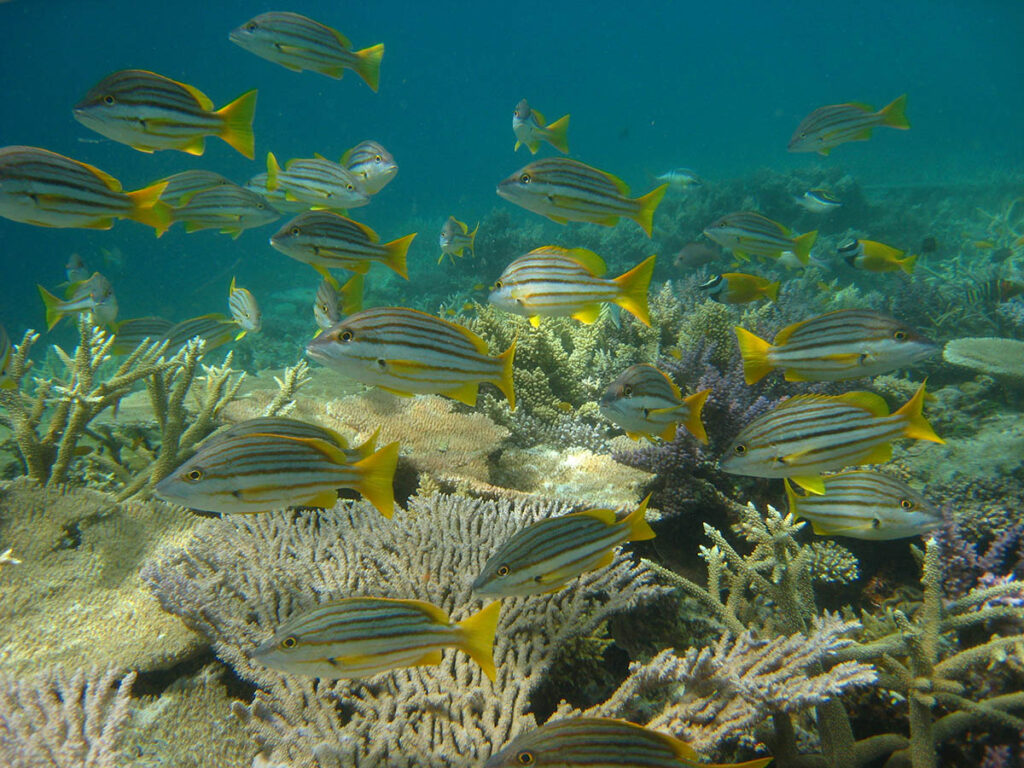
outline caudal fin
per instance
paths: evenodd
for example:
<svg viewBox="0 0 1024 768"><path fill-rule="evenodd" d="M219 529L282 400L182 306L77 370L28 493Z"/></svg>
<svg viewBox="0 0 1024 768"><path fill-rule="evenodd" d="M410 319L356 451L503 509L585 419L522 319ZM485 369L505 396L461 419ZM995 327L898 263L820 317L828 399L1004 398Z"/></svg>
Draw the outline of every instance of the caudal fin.
<svg viewBox="0 0 1024 768"><path fill-rule="evenodd" d="M399 452L399 442L392 442L353 465L360 473L360 479L356 489L383 515L388 518L392 517L394 509L393 481Z"/></svg>
<svg viewBox="0 0 1024 768"><path fill-rule="evenodd" d="M619 295L612 301L635 316L647 326L651 326L648 304L648 288L653 272L656 255L652 255L632 269L614 280L620 290Z"/></svg>
<svg viewBox="0 0 1024 768"><path fill-rule="evenodd" d="M162 181L136 191L127 193L132 202L133 208L130 219L154 228L158 238L173 224L173 211L170 206L159 199L166 188L168 182Z"/></svg>
<svg viewBox="0 0 1024 768"><path fill-rule="evenodd" d="M257 90L251 90L216 112L224 121L220 136L223 140L250 160L254 159L254 135L252 126L257 96Z"/></svg>
<svg viewBox="0 0 1024 768"><path fill-rule="evenodd" d="M904 436L910 438L930 441L942 444L946 442L936 434L931 426L923 416L923 405L926 394L924 381L922 383L912 398L894 413L895 416L902 416L905 420Z"/></svg>
<svg viewBox="0 0 1024 768"><path fill-rule="evenodd" d="M384 44L378 44L368 48L355 52L356 61L352 65L353 70L361 77L374 92L378 91L381 60L384 53Z"/></svg>
<svg viewBox="0 0 1024 768"><path fill-rule="evenodd" d="M655 211L665 194L668 188L669 184L663 184L642 197L635 200L639 207L637 211L631 218L638 223L648 236L652 237L653 217Z"/></svg>
<svg viewBox="0 0 1024 768"><path fill-rule="evenodd" d="M569 153L567 134L570 119L570 115L568 114L557 120L546 127L547 139L551 145L560 151L567 154Z"/></svg>
<svg viewBox="0 0 1024 768"><path fill-rule="evenodd" d="M906 274L911 274L912 272L918 256L917 254L913 254L897 262L901 268Z"/></svg>
<svg viewBox="0 0 1024 768"><path fill-rule="evenodd" d="M898 129L905 130L911 128L905 113L907 97L905 93L899 97L881 110L881 114L883 118L882 125Z"/></svg>
<svg viewBox="0 0 1024 768"><path fill-rule="evenodd" d="M708 444L708 437L702 421L702 409L711 391L710 389L705 389L685 398L684 401L687 405L689 409L689 415L684 423L686 427L701 443Z"/></svg>
<svg viewBox="0 0 1024 768"><path fill-rule="evenodd" d="M470 252L470 256L475 259L475 238L478 232L479 228L479 221L472 232L468 234L469 240L466 246Z"/></svg>
<svg viewBox="0 0 1024 768"><path fill-rule="evenodd" d="M769 360L769 353L772 348L771 344L741 327L734 327L743 362L745 382L749 385L754 384L773 370L776 366Z"/></svg>
<svg viewBox="0 0 1024 768"><path fill-rule="evenodd" d="M492 382L505 396L509 403L510 410L515 411L516 403L513 382L513 361L517 342L517 338L512 343L508 349L498 357L502 364L500 376Z"/></svg>
<svg viewBox="0 0 1024 768"><path fill-rule="evenodd" d="M387 251L388 255L384 262L389 267L408 281L407 260L407 252L411 243L418 233L413 233L406 236L387 243L383 246Z"/></svg>
<svg viewBox="0 0 1024 768"><path fill-rule="evenodd" d="M460 646L481 668L484 674L492 681L496 678L496 668L493 657L493 646L498 622L500 615L501 601L494 601L481 610L465 619L457 624L462 633L462 640Z"/></svg>
<svg viewBox="0 0 1024 768"><path fill-rule="evenodd" d="M50 330L65 316L58 307L61 303L61 299L49 292L42 285L37 285L39 291L44 304L47 329Z"/></svg>
<svg viewBox="0 0 1024 768"><path fill-rule="evenodd" d="M794 254L801 264L806 265L809 263L809 255L818 234L817 230L813 230L798 237L794 240L793 249Z"/></svg>
<svg viewBox="0 0 1024 768"><path fill-rule="evenodd" d="M621 522L629 526L630 533L628 541L638 541L647 540L655 538L655 534L646 520L646 513L651 494L648 494L636 509L624 518Z"/></svg>

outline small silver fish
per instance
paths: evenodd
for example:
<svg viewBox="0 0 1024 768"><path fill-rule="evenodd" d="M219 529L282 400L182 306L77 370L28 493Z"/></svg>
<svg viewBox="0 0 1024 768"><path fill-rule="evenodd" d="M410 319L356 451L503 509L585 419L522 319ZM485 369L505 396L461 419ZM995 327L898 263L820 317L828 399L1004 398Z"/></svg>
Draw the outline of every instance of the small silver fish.
<svg viewBox="0 0 1024 768"><path fill-rule="evenodd" d="M339 286L333 276L328 275L320 283L314 301L314 316L320 331L327 330L340 322L343 317L361 310L364 279L362 275L357 273L350 278L344 286Z"/></svg>
<svg viewBox="0 0 1024 768"><path fill-rule="evenodd" d="M236 240L246 229L259 227L276 220L281 214L261 195L233 184L229 184L200 191L190 196L185 204L175 210L175 221L184 223L185 231L189 233L207 229L219 229L222 234L231 234Z"/></svg>
<svg viewBox="0 0 1024 768"><path fill-rule="evenodd" d="M843 206L841 202L827 191L822 189L814 189L805 192L802 196L793 198L795 203L809 212L820 214L830 212Z"/></svg>
<svg viewBox="0 0 1024 768"><path fill-rule="evenodd" d="M439 265L446 254L454 261L456 256L461 258L464 250L468 249L470 257L475 257L475 237L479 228L479 222L471 233L468 229L468 225L457 220L454 216L450 216L443 226L439 238L439 243L441 250L441 255L438 260Z"/></svg>
<svg viewBox="0 0 1024 768"><path fill-rule="evenodd" d="M70 254L66 267L67 283L77 283L87 279L91 274L79 254L77 252Z"/></svg>
<svg viewBox="0 0 1024 768"><path fill-rule="evenodd" d="M699 186L703 185L702 179L692 170L688 168L675 168L659 175L655 176L656 181L668 184L670 188L678 191L687 189L692 186Z"/></svg>
<svg viewBox="0 0 1024 768"><path fill-rule="evenodd" d="M569 151L567 137L570 115L566 114L558 120L545 127L545 117L537 110L531 109L525 97L517 105L514 111L512 125L516 140L514 151L518 151L521 145L526 145L532 154L536 154L542 141L546 141L560 151L567 154Z"/></svg>
<svg viewBox="0 0 1024 768"><path fill-rule="evenodd" d="M229 291L229 307L233 318L242 330L235 336L236 340L245 336L247 332L258 333L261 328L261 312L254 296L247 289L237 287L233 276Z"/></svg>
<svg viewBox="0 0 1024 768"><path fill-rule="evenodd" d="M701 443L708 444L707 435L701 419L701 410L711 390L706 389L684 398L677 385L662 371L650 364L638 364L628 368L608 385L600 401L600 411L603 416L624 430L631 439L638 440L642 436L654 443L656 436L668 442L675 438L678 425L683 424Z"/></svg>

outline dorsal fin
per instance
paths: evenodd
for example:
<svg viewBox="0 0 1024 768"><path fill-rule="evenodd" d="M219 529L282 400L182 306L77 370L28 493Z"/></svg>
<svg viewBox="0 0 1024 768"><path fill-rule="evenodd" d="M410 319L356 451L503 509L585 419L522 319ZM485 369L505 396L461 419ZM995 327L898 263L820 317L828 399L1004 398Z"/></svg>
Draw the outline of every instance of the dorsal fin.
<svg viewBox="0 0 1024 768"><path fill-rule="evenodd" d="M841 400L849 404L865 410L873 415L881 417L888 416L890 412L887 404L883 398L876 394L865 391L853 391L837 396L837 399Z"/></svg>
<svg viewBox="0 0 1024 768"><path fill-rule="evenodd" d="M367 238L370 242L375 243L379 242L379 235L370 227L362 223L349 219L349 221L357 227Z"/></svg>
<svg viewBox="0 0 1024 768"><path fill-rule="evenodd" d="M122 191L122 183L109 174L94 166L80 161L74 161L88 169L104 182L104 184L112 191L118 192Z"/></svg>
<svg viewBox="0 0 1024 768"><path fill-rule="evenodd" d="M773 345L778 346L784 344L792 335L795 331L806 324L809 320L804 320L792 324L779 331L774 338Z"/></svg>
<svg viewBox="0 0 1024 768"><path fill-rule="evenodd" d="M607 266L601 257L589 249L581 248L574 248L563 251L565 256L581 265L595 276L600 277L607 271Z"/></svg>
<svg viewBox="0 0 1024 768"><path fill-rule="evenodd" d="M603 175L615 186L619 193L625 197L628 197L630 193L630 188L626 183L614 175L604 171L597 171Z"/></svg>
<svg viewBox="0 0 1024 768"><path fill-rule="evenodd" d="M193 86L183 83L176 83L196 99L204 111L213 111L214 105L212 101L201 91Z"/></svg>
<svg viewBox="0 0 1024 768"><path fill-rule="evenodd" d="M577 516L586 516L594 518L607 525L612 525L616 523L617 519L615 512L609 509L590 509L572 513Z"/></svg>
<svg viewBox="0 0 1024 768"><path fill-rule="evenodd" d="M352 47L351 43L348 38L338 31L332 28L328 28L337 40L344 48L349 49Z"/></svg>

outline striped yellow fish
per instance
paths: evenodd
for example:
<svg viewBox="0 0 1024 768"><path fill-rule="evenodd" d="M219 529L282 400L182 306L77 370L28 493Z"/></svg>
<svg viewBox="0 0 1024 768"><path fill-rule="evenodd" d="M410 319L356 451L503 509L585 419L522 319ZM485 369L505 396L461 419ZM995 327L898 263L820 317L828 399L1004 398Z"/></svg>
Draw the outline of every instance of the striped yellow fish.
<svg viewBox="0 0 1024 768"><path fill-rule="evenodd" d="M355 175L359 179L362 188L367 194L372 195L376 194L394 178L398 171L398 166L392 154L376 141L366 140L346 151L340 160L340 164Z"/></svg>
<svg viewBox="0 0 1024 768"><path fill-rule="evenodd" d="M260 227L277 219L282 215L261 195L233 184L229 184L199 191L187 197L186 202L174 210L174 221L184 223L185 231L189 233L207 229L219 229L222 234L231 234L236 240L245 229Z"/></svg>
<svg viewBox="0 0 1024 768"><path fill-rule="evenodd" d="M705 236L723 247L732 251L736 258L745 261L751 255L778 259L788 252L793 254L800 264L807 265L810 259L810 251L817 237L817 229L795 237L789 228L756 212L750 211L739 211L723 216L704 229Z"/></svg>
<svg viewBox="0 0 1024 768"><path fill-rule="evenodd" d="M516 259L509 264L496 282L488 300L501 310L529 318L532 325L538 326L541 317L570 316L584 323L592 323L598 318L602 302L611 302L631 313L646 325L650 326L647 295L656 257L652 256L616 279L602 278L607 268L598 255L586 249L568 249L556 246L544 246Z"/></svg>
<svg viewBox="0 0 1024 768"><path fill-rule="evenodd" d="M45 307L47 329L51 330L63 317L82 312L91 312L94 323L102 325L109 325L115 321L118 311L118 303L111 284L108 279L98 272L83 282L71 284L67 290L67 299L61 299L49 292L41 285L37 286Z"/></svg>
<svg viewBox="0 0 1024 768"><path fill-rule="evenodd" d="M920 535L939 526L942 522L942 514L918 493L900 480L878 472L865 470L845 472L825 477L825 495L799 496L788 481L786 487L790 515L811 521L814 532L819 535L836 535L868 540L888 540Z"/></svg>
<svg viewBox="0 0 1024 768"><path fill-rule="evenodd" d="M743 361L745 381L753 384L775 369L784 369L786 381L834 381L877 375L910 366L939 351L936 345L907 326L889 317L870 310L848 309L827 313L791 325L781 330L771 344L740 327L735 328Z"/></svg>
<svg viewBox="0 0 1024 768"><path fill-rule="evenodd" d="M386 517L392 517L394 504L392 483L398 456L399 443L392 443L358 460L333 439L299 437L289 434L257 433L244 430L233 436L213 439L155 487L156 495L166 501L203 511L225 514L257 513L297 506L332 507L337 499L337 489L348 488L358 491Z"/></svg>
<svg viewBox="0 0 1024 768"><path fill-rule="evenodd" d="M416 232L387 243L380 243L378 234L368 226L331 211L307 211L286 222L270 239L270 245L283 254L314 267L320 274L326 277L329 269L343 269L363 274L368 272L372 263L381 263L408 280L407 253Z"/></svg>
<svg viewBox="0 0 1024 768"><path fill-rule="evenodd" d="M478 387L481 382L493 383L507 398L510 409L514 410L513 365L515 342L500 356L491 356L485 341L464 327L419 311L398 307L378 307L357 312L315 338L307 346L307 354L315 360L367 385L405 396L416 394L442 394L472 406L476 404Z"/></svg>
<svg viewBox="0 0 1024 768"><path fill-rule="evenodd" d="M262 196L277 210L290 213L300 213L310 209L310 205L305 202L286 197L286 190L279 185L273 190L267 188L268 174L264 172L253 176L243 187Z"/></svg>
<svg viewBox="0 0 1024 768"><path fill-rule="evenodd" d="M645 437L653 443L656 436L666 441L675 440L677 425L682 424L702 443L707 444L707 435L701 419L701 411L711 389L706 389L684 398L676 384L662 371L650 364L639 364L628 368L608 385L600 400L600 411L604 417L626 431L627 436L634 440Z"/></svg>
<svg viewBox="0 0 1024 768"><path fill-rule="evenodd" d="M363 289L364 280L362 275L355 274L342 286L331 276L327 276L321 281L314 299L314 318L321 331L329 329L338 323L343 316L355 313L362 309Z"/></svg>
<svg viewBox="0 0 1024 768"><path fill-rule="evenodd" d="M613 561L615 548L625 542L652 539L655 535L645 518L649 496L631 513L619 521L612 509L592 509L535 522L515 534L489 557L473 586L475 594L494 597L511 597L555 592L583 573L608 566Z"/></svg>
<svg viewBox="0 0 1024 768"><path fill-rule="evenodd" d="M484 768L762 768L772 761L771 757L730 764L712 764L703 762L690 745L671 736L623 720L608 718L576 717L549 722L517 737L496 754L489 758Z"/></svg>
<svg viewBox="0 0 1024 768"><path fill-rule="evenodd" d="M891 458L891 441L902 437L944 443L922 415L926 386L922 384L911 399L892 415L882 397L869 392L857 391L835 396L801 395L790 398L754 420L741 431L720 462L721 469L732 474L771 478L788 478L810 492L820 494L825 491L820 473L853 465L883 463Z"/></svg>
<svg viewBox="0 0 1024 768"><path fill-rule="evenodd" d="M159 200L167 183L160 182L133 192L123 192L121 183L100 169L47 150L25 146L0 147L0 216L11 220L45 227L110 229L116 219L131 219L154 228L159 237L171 224L171 209Z"/></svg>
<svg viewBox="0 0 1024 768"><path fill-rule="evenodd" d="M235 337L238 327L232 319L220 313L211 313L177 322L163 337L168 341L168 351L174 353L193 338L202 338L205 343L204 351L208 353L213 350L229 342Z"/></svg>
<svg viewBox="0 0 1024 768"><path fill-rule="evenodd" d="M514 152L524 145L530 150L531 154L536 154L543 140L561 152L569 153L567 134L570 118L569 113L545 127L546 120L540 112L531 108L528 102L524 97L517 105L514 111L512 125L516 140Z"/></svg>
<svg viewBox="0 0 1024 768"><path fill-rule="evenodd" d="M283 672L327 679L365 678L398 668L414 666L436 666L442 662L442 648L454 647L466 652L480 667L489 679L494 680L496 672L493 656L493 644L500 612L501 602L494 602L459 623L453 623L444 610L425 601L366 597L351 597L328 602L300 614L279 627L274 636L252 651L253 658L263 664Z"/></svg>
<svg viewBox="0 0 1024 768"><path fill-rule="evenodd" d="M16 384L11 377L10 370L13 352L11 342L4 326L0 323L0 389L12 389L16 388Z"/></svg>
<svg viewBox="0 0 1024 768"><path fill-rule="evenodd" d="M114 354L127 354L134 351L143 341L158 342L164 339L174 326L172 322L161 317L153 316L127 319L116 324L115 339L110 351Z"/></svg>
<svg viewBox="0 0 1024 768"><path fill-rule="evenodd" d="M218 173L204 170L189 170L161 179L166 185L159 199L174 207L178 207L187 203L189 199L197 193L223 186L231 186L232 182Z"/></svg>
<svg viewBox="0 0 1024 768"><path fill-rule="evenodd" d="M348 209L366 205L369 201L369 196L361 187L357 178L349 171L340 165L322 157L292 159L281 169L273 153L268 153L266 187L270 192L282 188L286 201L307 203L307 207L323 209Z"/></svg>
<svg viewBox="0 0 1024 768"><path fill-rule="evenodd" d="M653 215L669 185L661 185L643 197L635 199L629 198L630 190L625 183L613 175L569 158L550 158L532 162L498 184L497 192L500 196L526 209L563 224L569 221L589 222L614 227L621 216L634 220L650 238L652 231Z"/></svg>
<svg viewBox="0 0 1024 768"><path fill-rule="evenodd" d="M123 70L111 74L96 84L74 108L74 118L87 127L106 137L144 152L174 149L198 156L205 152L205 136L217 136L250 160L254 158L254 137L252 128L257 92L253 89L219 110L215 110L213 103L207 96L194 87L146 70Z"/></svg>
<svg viewBox="0 0 1024 768"><path fill-rule="evenodd" d="M905 93L877 112L870 106L859 103L850 103L821 107L815 110L802 120L789 141L788 150L792 152L815 152L827 156L834 147L847 142L869 140L875 127L884 126L905 130L910 128L905 112L907 98Z"/></svg>
<svg viewBox="0 0 1024 768"><path fill-rule="evenodd" d="M466 223L458 221L454 216L450 216L443 226L439 238L441 254L437 261L439 265L447 254L454 264L455 257L463 257L463 251L468 249L470 258L475 257L475 237L479 228L479 222L471 233Z"/></svg>
<svg viewBox="0 0 1024 768"><path fill-rule="evenodd" d="M901 270L908 274L912 273L917 257L916 253L901 259L906 252L879 242L867 240L852 240L842 243L838 248L839 255L846 260L849 265L859 269L881 273Z"/></svg>
<svg viewBox="0 0 1024 768"><path fill-rule="evenodd" d="M777 300L780 282L754 275L742 273L724 273L713 276L699 286L700 290L705 290L710 298L720 303L737 304L747 303L765 298L773 301Z"/></svg>
<svg viewBox="0 0 1024 768"><path fill-rule="evenodd" d="M385 49L382 43L360 50L353 50L350 41L336 30L302 15L290 12L268 12L257 16L230 32L229 40L255 55L295 71L311 70L339 80L347 68L357 73L375 93L378 89L380 64Z"/></svg>
<svg viewBox="0 0 1024 768"><path fill-rule="evenodd" d="M285 417L258 417L233 424L218 431L206 439L199 447L204 450L221 442L245 436L272 434L289 438L313 440L320 440L334 444L344 452L350 461L354 463L375 454L379 430L363 443L357 446L351 447L345 437L331 429L299 420Z"/></svg>
<svg viewBox="0 0 1024 768"><path fill-rule="evenodd" d="M258 333L261 328L262 315L258 304L251 292L244 288L237 287L233 276L229 289L229 306L233 320L242 330L235 336L236 340L243 338L248 333Z"/></svg>

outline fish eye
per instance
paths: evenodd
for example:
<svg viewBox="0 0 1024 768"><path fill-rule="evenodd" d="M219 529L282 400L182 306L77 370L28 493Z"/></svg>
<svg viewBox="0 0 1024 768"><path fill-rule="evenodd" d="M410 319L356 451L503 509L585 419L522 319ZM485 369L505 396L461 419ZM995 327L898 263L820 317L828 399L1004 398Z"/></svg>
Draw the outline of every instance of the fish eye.
<svg viewBox="0 0 1024 768"><path fill-rule="evenodd" d="M349 330L345 330L340 333L339 337L338 337L340 341L345 342L350 342L353 338L353 333Z"/></svg>
<svg viewBox="0 0 1024 768"><path fill-rule="evenodd" d="M736 455L741 456L745 455L747 448L744 444L738 444L734 447L734 451Z"/></svg>
<svg viewBox="0 0 1024 768"><path fill-rule="evenodd" d="M900 504L901 508L908 510L912 509L914 507L914 503L909 499L905 498L900 500Z"/></svg>
<svg viewBox="0 0 1024 768"><path fill-rule="evenodd" d="M295 647L298 643L297 637L291 636L287 636L282 640L280 644L281 648L286 649L291 649Z"/></svg>
<svg viewBox="0 0 1024 768"><path fill-rule="evenodd" d="M382 156L378 154L374 158L375 162L382 162Z"/></svg>
<svg viewBox="0 0 1024 768"><path fill-rule="evenodd" d="M184 479L190 482L196 482L200 481L203 477L203 471L198 468L193 468L192 470L185 474Z"/></svg>
<svg viewBox="0 0 1024 768"><path fill-rule="evenodd" d="M501 565L496 571L497 576L502 577L509 575L511 571L507 565Z"/></svg>
<svg viewBox="0 0 1024 768"><path fill-rule="evenodd" d="M113 95L107 94L109 95L104 96L103 100L105 104L109 105L113 105L115 103L115 99Z"/></svg>
<svg viewBox="0 0 1024 768"><path fill-rule="evenodd" d="M247 31L255 31L258 27L257 22L251 21L244 26Z"/></svg>
<svg viewBox="0 0 1024 768"><path fill-rule="evenodd" d="M494 289L498 289L502 287L502 282L501 280L497 280L494 285Z"/></svg>
<svg viewBox="0 0 1024 768"><path fill-rule="evenodd" d="M629 385L625 385L622 389L622 394L627 397L631 395L632 393L632 387Z"/></svg>
<svg viewBox="0 0 1024 768"><path fill-rule="evenodd" d="M520 181L525 184L529 183L531 181L531 177L529 173L525 173L520 176Z"/></svg>
<svg viewBox="0 0 1024 768"><path fill-rule="evenodd" d="M907 333L902 330L896 330L893 334L893 338L898 341L903 341L907 339Z"/></svg>
<svg viewBox="0 0 1024 768"><path fill-rule="evenodd" d="M354 185L353 185L350 183L346 185L346 188L351 191L352 190L354 189Z"/></svg>
<svg viewBox="0 0 1024 768"><path fill-rule="evenodd" d="M290 231L290 235L296 236L300 234L300 228L298 227L292 227Z"/></svg>
<svg viewBox="0 0 1024 768"><path fill-rule="evenodd" d="M520 751L516 756L517 761L520 765L527 766L534 764L534 756L532 752L528 751Z"/></svg>

